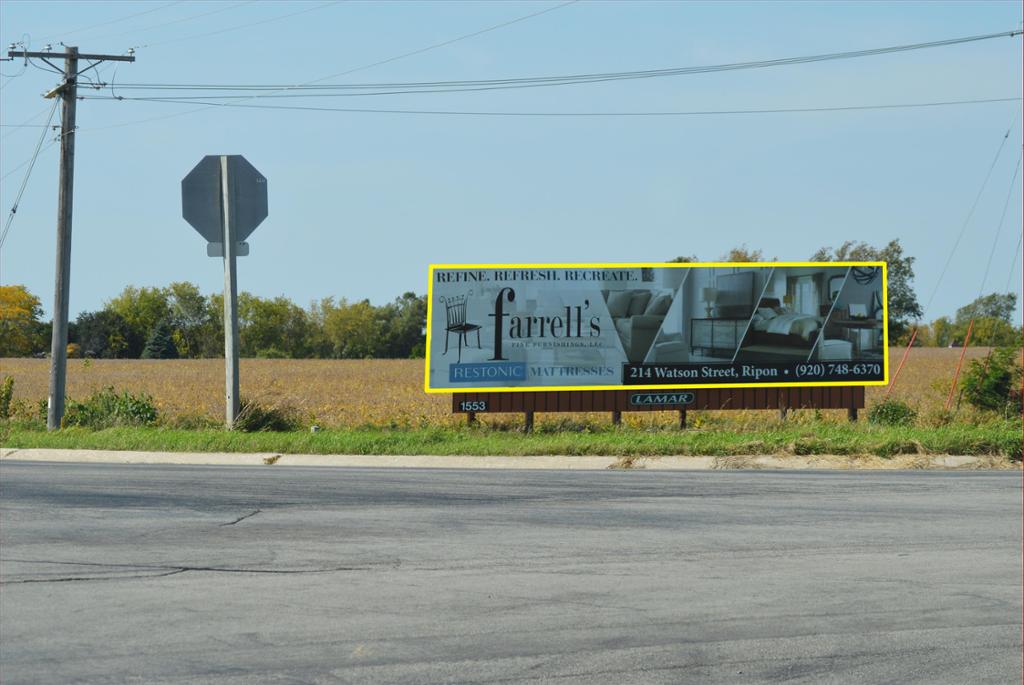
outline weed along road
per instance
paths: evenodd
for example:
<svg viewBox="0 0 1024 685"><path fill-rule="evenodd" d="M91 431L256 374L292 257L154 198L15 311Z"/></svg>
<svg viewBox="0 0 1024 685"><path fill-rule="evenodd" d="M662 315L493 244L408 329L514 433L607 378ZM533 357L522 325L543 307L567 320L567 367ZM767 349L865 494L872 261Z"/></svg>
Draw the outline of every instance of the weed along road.
<svg viewBox="0 0 1024 685"><path fill-rule="evenodd" d="M104 465L4 462L0 467L2 567L0 667L5 685L21 683L518 682L597 683L1005 683L1021 681L1021 480L1019 472L596 472Z"/></svg>

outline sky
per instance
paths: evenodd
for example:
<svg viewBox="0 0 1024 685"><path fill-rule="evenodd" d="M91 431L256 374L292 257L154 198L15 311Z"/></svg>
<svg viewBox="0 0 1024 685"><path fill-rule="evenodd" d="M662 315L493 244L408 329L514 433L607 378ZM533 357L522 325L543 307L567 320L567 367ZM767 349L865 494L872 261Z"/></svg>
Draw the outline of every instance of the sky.
<svg viewBox="0 0 1024 685"><path fill-rule="evenodd" d="M1012 179L1021 154L1022 39L1018 36L917 51L769 68L554 87L447 93L236 100L237 108L111 98L176 94L119 89L116 84L340 84L495 79L712 65L884 47L1016 30L1023 21L1019 2L510 2L194 2L61 2L5 0L0 6L0 39L38 51L64 42L88 53L122 54L134 47L137 62L102 65L95 79L115 87L81 87L77 113L70 316L100 308L126 286L162 286L187 279L207 293L223 290L223 262L206 256L204 240L181 217L180 180L207 154L242 154L268 179L269 217L249 238L250 255L239 259L239 288L264 297L286 296L302 306L328 296L383 304L408 291L425 293L430 263L656 262L691 254L711 262L741 243L783 260L805 260L818 248L856 240L879 246L897 238L914 261L915 286L927 320L950 314L983 292L1021 292L1021 178ZM41 96L60 81L43 64L0 62L0 204L6 220L41 134L44 142L0 255L0 284L24 284L52 312L59 147L44 127L51 102ZM1011 101L932 107L815 112L663 116L485 116L260 109L267 105L428 111L585 113L799 109L994 99Z"/></svg>

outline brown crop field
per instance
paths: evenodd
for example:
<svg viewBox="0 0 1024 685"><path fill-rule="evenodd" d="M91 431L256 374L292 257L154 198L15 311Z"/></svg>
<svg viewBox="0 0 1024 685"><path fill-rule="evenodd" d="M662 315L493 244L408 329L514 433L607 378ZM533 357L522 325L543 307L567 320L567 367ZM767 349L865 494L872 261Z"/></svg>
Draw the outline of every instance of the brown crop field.
<svg viewBox="0 0 1024 685"><path fill-rule="evenodd" d="M291 406L299 411L304 421L325 426L387 426L406 427L448 425L465 419L451 416L449 395L428 395L422 391L423 360L284 360L242 359L240 375L242 396L275 406ZM152 396L165 420L202 415L216 420L223 417L224 360L70 360L68 365L68 398L83 398L105 386ZM924 417L942 408L959 355L960 349L914 348L891 395L914 406ZM1 359L0 375L15 378L15 399L34 404L47 396L49 359ZM778 420L776 412L694 412L693 423L735 428L753 428ZM668 412L625 416L628 425L670 425L676 418ZM868 406L880 400L886 388L870 387L867 396ZM894 372L904 350L893 348L890 357L890 375ZM845 421L845 412L823 412L826 420ZM985 356L987 348L968 349L968 360ZM575 417L607 423L607 416ZM489 420L512 422L519 418L508 416ZM538 421L559 421L558 415L550 415ZM795 412L794 420L812 412Z"/></svg>

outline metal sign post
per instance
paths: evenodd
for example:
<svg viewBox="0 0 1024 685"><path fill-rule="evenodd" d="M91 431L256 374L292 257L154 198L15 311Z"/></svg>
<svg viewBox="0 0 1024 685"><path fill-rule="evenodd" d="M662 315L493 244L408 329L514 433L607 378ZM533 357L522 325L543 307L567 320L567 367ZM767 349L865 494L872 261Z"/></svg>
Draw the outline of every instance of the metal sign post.
<svg viewBox="0 0 1024 685"><path fill-rule="evenodd" d="M223 256L224 267L225 411L226 424L229 429L233 427L239 412L239 340L238 325L236 257L248 255L248 243L242 242L266 218L268 211L266 179L241 156L237 155L205 156L182 181L183 217L208 241L207 256Z"/></svg>
<svg viewBox="0 0 1024 685"><path fill-rule="evenodd" d="M227 156L220 156L220 173L223 217L222 222L223 230L224 298L225 385L225 417L226 425L229 429L233 427L239 412L239 345L237 303L237 285L234 219L231 198L231 177Z"/></svg>

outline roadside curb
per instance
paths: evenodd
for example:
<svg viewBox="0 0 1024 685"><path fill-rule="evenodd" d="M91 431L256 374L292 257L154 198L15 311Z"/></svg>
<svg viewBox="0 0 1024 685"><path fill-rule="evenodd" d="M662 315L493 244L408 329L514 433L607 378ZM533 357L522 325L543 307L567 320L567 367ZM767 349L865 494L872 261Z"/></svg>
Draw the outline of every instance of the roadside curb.
<svg viewBox="0 0 1024 685"><path fill-rule="evenodd" d="M54 449L32 448L0 448L0 461L36 461L82 463L244 466L322 466L376 468L485 469L638 470L722 470L743 469L766 470L891 470L906 469L929 470L1013 470L1021 468L1003 457L954 455L899 455L889 458L862 455L806 455L665 456L655 457L576 456L370 455L322 455L267 453L208 453Z"/></svg>

